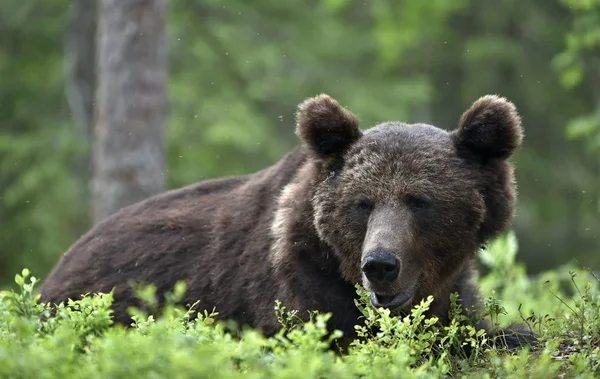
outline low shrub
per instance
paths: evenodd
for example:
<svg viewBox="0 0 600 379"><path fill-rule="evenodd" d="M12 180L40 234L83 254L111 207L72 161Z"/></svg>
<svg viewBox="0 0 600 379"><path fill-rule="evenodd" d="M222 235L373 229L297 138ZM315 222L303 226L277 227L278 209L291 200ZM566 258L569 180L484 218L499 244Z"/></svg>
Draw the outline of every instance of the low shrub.
<svg viewBox="0 0 600 379"><path fill-rule="evenodd" d="M328 334L325 326L330 315L313 312L308 322L301 322L295 312L276 302L273 307L283 328L275 337L266 338L251 328L232 334L226 322L216 321L217 311L194 314L193 306L186 308L176 305L186 290L185 283L177 283L157 318L138 309L130 309L134 320L131 329L112 324L111 313L112 294L91 294L59 306L53 318L48 305L40 304L34 290L38 280L25 269L14 278L19 290L0 291L0 378L200 378L204 377L243 378L397 378L458 376L478 378L505 377L597 377L600 373L600 287L598 279L586 269L570 265L530 278L522 265L515 262L516 241L511 233L481 252L481 261L490 271L479 280L485 299L485 313L497 326L517 322L527 326L541 337L536 349L525 348L512 352L490 347L490 336L476 330L460 316L460 307L452 297L451 324L443 328L425 313L434 298L425 299L405 317L393 317L387 310L368 307L366 295L357 287L361 298L356 304L365 316L365 326L356 326L360 338L353 342L346 354L337 354L328 346L342 336L340 332ZM137 296L152 308L155 295L153 286L136 287Z"/></svg>

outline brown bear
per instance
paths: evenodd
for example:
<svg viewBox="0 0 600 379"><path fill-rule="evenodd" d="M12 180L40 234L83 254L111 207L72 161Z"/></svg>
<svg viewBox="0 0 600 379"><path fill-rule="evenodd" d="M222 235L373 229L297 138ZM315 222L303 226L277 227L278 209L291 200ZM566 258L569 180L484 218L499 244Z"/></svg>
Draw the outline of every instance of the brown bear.
<svg viewBox="0 0 600 379"><path fill-rule="evenodd" d="M114 291L114 321L129 324L126 307L136 305L128 281L154 283L159 294L172 290L175 281L186 280L188 287L185 303L200 301L200 310L216 308L220 319L231 319L272 336L280 327L274 309L276 299L302 316L312 310L332 313L330 328L342 330L347 338L353 338L360 314L354 302L358 282L370 293L371 304L400 314L431 294L436 298L429 313L447 322L450 293L457 291L464 309L477 309L480 304L474 278L474 259L479 247L508 229L515 209L516 190L512 167L508 160L522 142L521 122L513 103L494 95L481 97L463 114L456 129L450 132L430 125L385 122L362 132L354 115L325 94L308 99L298 106L296 132L303 143L274 165L250 175L209 180L158 195L122 209L95 226L68 250L40 288L42 302L58 303L88 293ZM507 343L513 348L522 341L515 337Z"/></svg>

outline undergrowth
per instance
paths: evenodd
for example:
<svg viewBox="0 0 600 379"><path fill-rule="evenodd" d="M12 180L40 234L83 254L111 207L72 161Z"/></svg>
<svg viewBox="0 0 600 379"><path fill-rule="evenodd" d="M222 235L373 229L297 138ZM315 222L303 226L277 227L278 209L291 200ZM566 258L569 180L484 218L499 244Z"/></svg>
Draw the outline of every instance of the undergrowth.
<svg viewBox="0 0 600 379"><path fill-rule="evenodd" d="M523 377L539 378L562 377L594 378L600 374L600 284L598 279L586 269L570 265L540 275L533 279L528 277L523 266L515 262L517 245L513 234L509 234L482 251L480 258L490 271L479 280L485 300L485 315L497 326L520 323L531 329L541 337L535 349L524 348L513 352L488 347L491 337L469 325L460 315L460 307L452 297L451 323L444 328L425 314L433 298L425 299L406 317L393 317L384 309L377 310L367 305L367 296L357 287L361 298L356 304L365 317L363 326L356 326L360 338L354 341L345 354L337 354L328 347L342 337L341 332L327 334L326 325L330 315L312 311L309 322L301 322L298 313L287 310L280 302L273 305L282 329L276 336L267 339L251 328L232 335L226 322L217 321L217 311L194 313L193 306L186 308L176 305L186 291L185 283L177 283L157 318L139 309L130 309L134 322L130 329L112 325L111 312L112 294L95 294L61 305L51 318L49 306L39 303L34 290L39 281L26 269L14 278L19 290L0 291L0 378L217 378L330 378L464 377L468 378ZM156 304L153 287L136 287L137 296L153 310Z"/></svg>

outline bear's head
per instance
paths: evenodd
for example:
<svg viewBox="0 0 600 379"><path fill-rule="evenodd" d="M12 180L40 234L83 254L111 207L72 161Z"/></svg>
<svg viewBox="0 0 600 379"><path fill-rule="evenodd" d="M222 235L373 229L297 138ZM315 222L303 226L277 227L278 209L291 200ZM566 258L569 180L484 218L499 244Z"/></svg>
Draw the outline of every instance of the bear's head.
<svg viewBox="0 0 600 379"><path fill-rule="evenodd" d="M305 100L299 107L297 115L297 133L309 151L313 177L310 187L314 226L320 239L334 251L340 262L340 272L344 279L352 283L361 283L370 294L372 304L398 311L406 308L422 298L439 293L476 253L479 247L509 228L515 208L516 187L509 159L522 142L521 121L514 105L502 97L490 95L478 99L462 116L455 130L447 131L430 125L386 122L364 131L359 130L357 118L326 94Z"/></svg>

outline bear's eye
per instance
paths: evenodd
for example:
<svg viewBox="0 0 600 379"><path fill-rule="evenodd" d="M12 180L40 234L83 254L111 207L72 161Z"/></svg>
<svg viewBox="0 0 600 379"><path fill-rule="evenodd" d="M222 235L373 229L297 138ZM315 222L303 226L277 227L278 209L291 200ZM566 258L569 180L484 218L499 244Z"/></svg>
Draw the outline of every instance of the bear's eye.
<svg viewBox="0 0 600 379"><path fill-rule="evenodd" d="M425 209L429 207L429 199L423 196L415 195L410 195L408 198L408 204L411 208L419 210Z"/></svg>
<svg viewBox="0 0 600 379"><path fill-rule="evenodd" d="M365 213L369 213L372 211L373 207L372 203L368 200L363 198L356 200L354 204L355 208L360 211Z"/></svg>

